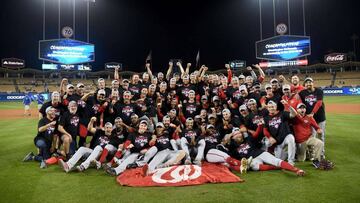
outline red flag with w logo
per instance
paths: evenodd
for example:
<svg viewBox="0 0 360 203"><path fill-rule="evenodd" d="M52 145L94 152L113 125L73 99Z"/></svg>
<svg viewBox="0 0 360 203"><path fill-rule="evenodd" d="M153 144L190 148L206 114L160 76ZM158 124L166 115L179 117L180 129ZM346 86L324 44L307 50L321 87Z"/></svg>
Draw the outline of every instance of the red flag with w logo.
<svg viewBox="0 0 360 203"><path fill-rule="evenodd" d="M141 168L127 170L123 173L117 177L117 182L122 185L129 186L139 187L150 186L175 186L198 185L208 183L221 183L240 182L244 181L239 177L233 174L226 166L218 164L213 164L205 162L201 167L194 165L184 165L174 166L166 168L157 169L153 174L143 177Z"/></svg>

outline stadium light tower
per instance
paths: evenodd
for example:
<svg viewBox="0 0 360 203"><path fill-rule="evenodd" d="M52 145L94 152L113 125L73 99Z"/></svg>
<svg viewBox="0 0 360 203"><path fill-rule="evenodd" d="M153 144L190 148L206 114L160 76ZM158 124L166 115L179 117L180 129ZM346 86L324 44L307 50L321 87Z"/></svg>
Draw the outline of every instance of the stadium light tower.
<svg viewBox="0 0 360 203"><path fill-rule="evenodd" d="M95 3L95 0L85 0L87 3L87 42L89 42L89 6L90 2Z"/></svg>

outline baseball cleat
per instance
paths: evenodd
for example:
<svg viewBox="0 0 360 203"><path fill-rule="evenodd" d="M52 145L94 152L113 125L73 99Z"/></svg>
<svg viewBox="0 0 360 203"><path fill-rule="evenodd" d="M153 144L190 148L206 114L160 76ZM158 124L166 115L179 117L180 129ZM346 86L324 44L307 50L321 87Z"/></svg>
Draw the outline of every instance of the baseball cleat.
<svg viewBox="0 0 360 203"><path fill-rule="evenodd" d="M106 173L112 176L116 176L117 175L115 169L110 167L110 169L109 167L106 171Z"/></svg>
<svg viewBox="0 0 360 203"><path fill-rule="evenodd" d="M316 169L320 168L320 161L316 160L314 160L313 159L312 164Z"/></svg>
<svg viewBox="0 0 360 203"><path fill-rule="evenodd" d="M40 164L40 168L43 169L47 168L47 165L45 161L43 159Z"/></svg>
<svg viewBox="0 0 360 203"><path fill-rule="evenodd" d="M190 159L186 159L184 163L186 165L191 165L191 160Z"/></svg>
<svg viewBox="0 0 360 203"><path fill-rule="evenodd" d="M34 156L35 156L33 152L28 153L23 159L23 162L31 161L34 160Z"/></svg>
<svg viewBox="0 0 360 203"><path fill-rule="evenodd" d="M193 163L194 164L198 166L201 166L202 165L201 160L194 160Z"/></svg>
<svg viewBox="0 0 360 203"><path fill-rule="evenodd" d="M248 160L246 158L242 158L241 160L240 171L241 174L246 173L247 173L248 165Z"/></svg>
<svg viewBox="0 0 360 203"><path fill-rule="evenodd" d="M58 164L66 173L70 172L70 168L69 168L68 164L61 159L59 159Z"/></svg>
<svg viewBox="0 0 360 203"><path fill-rule="evenodd" d="M111 168L111 166L108 162L108 164L102 164L102 167L105 171L109 168Z"/></svg>
<svg viewBox="0 0 360 203"><path fill-rule="evenodd" d="M80 166L76 166L76 170L79 172L83 172L85 169L83 165L78 165Z"/></svg>
<svg viewBox="0 0 360 203"><path fill-rule="evenodd" d="M92 160L91 162L94 167L98 170L101 169L102 166L100 162L96 160Z"/></svg>
<svg viewBox="0 0 360 203"><path fill-rule="evenodd" d="M251 163L253 159L253 158L251 155L247 160L247 170L249 170Z"/></svg>
<svg viewBox="0 0 360 203"><path fill-rule="evenodd" d="M136 163L132 163L126 166L128 167L125 168L129 169L133 168L137 168L138 166L139 165L135 162Z"/></svg>
<svg viewBox="0 0 360 203"><path fill-rule="evenodd" d="M300 169L296 172L297 176L304 176L305 175L305 171L304 171Z"/></svg>

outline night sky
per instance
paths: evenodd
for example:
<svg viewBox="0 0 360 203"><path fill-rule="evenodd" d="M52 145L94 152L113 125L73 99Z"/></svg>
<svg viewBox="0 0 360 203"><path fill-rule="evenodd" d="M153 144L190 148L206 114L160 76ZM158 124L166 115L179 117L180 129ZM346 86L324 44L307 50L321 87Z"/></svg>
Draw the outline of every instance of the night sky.
<svg viewBox="0 0 360 203"><path fill-rule="evenodd" d="M100 70L104 68L104 63L113 61L123 63L126 70L144 71L143 65L148 52L152 49L154 71L165 70L169 59L174 58L180 58L187 62L195 63L195 58L199 48L201 64L207 64L211 70L222 68L227 61L237 59L246 60L248 64L258 63L255 54L255 41L260 40L259 23L259 7L258 0L219 0L215 1L195 0L172 0L168 1L134 0L97 0L90 4L90 42L95 44L96 62L91 63L94 70ZM312 46L312 55L308 58L311 64L323 61L324 54L331 52L346 52L353 51L353 44L351 37L354 33L360 37L360 7L358 1L352 0L305 0L306 22L306 35L311 36ZM28 67L41 69L41 62L38 58L38 41L42 40L43 0L2 0L1 4L1 19L0 58L14 57L24 59ZM46 39L58 38L58 0L46 0ZM298 35L303 35L302 0L290 0L291 24L291 34ZM76 14L75 39L86 41L86 3L82 0L76 0ZM263 38L272 37L274 33L273 29L272 0L262 0ZM73 20L72 0L61 0L61 27L68 26L73 26ZM283 22L287 24L287 0L276 0L276 23ZM359 41L356 45L358 59L360 58Z"/></svg>

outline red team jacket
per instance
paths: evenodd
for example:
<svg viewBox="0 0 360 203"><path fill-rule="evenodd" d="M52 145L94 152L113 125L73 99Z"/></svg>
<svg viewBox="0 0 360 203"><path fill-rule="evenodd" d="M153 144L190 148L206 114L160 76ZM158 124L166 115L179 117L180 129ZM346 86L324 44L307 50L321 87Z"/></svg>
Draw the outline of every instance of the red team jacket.
<svg viewBox="0 0 360 203"><path fill-rule="evenodd" d="M299 115L297 115L293 120L293 128L295 136L295 142L297 143L301 143L307 140L312 134L312 127L314 127L316 131L317 130L320 128L313 117L305 116L303 117Z"/></svg>

